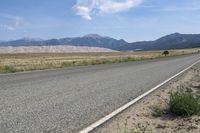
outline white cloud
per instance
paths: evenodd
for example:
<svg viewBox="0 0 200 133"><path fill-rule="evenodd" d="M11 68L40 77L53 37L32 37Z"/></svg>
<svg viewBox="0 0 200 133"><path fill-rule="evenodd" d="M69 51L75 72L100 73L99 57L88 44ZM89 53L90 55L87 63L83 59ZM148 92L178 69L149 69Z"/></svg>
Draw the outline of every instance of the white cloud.
<svg viewBox="0 0 200 133"><path fill-rule="evenodd" d="M1 29L5 30L12 31L16 30L17 27L23 23L24 19L22 17L9 14L1 13L0 14L0 18L4 20L4 22L1 22L0 25Z"/></svg>
<svg viewBox="0 0 200 133"><path fill-rule="evenodd" d="M9 26L5 26L6 29L10 31L14 31L15 29L15 27Z"/></svg>
<svg viewBox="0 0 200 133"><path fill-rule="evenodd" d="M142 3L141 2L144 0L77 0L77 1L74 7L73 7L76 13L76 14L81 16L85 19L90 20L92 19L92 15L98 13L116 13L120 12L125 11L138 5Z"/></svg>
<svg viewBox="0 0 200 133"><path fill-rule="evenodd" d="M12 26L8 25L1 24L0 26L0 30L1 29L9 31L14 31L16 28Z"/></svg>
<svg viewBox="0 0 200 133"><path fill-rule="evenodd" d="M89 8L84 6L76 6L77 14L78 15L82 16L84 19L91 20L92 19L90 15L90 11L91 12Z"/></svg>

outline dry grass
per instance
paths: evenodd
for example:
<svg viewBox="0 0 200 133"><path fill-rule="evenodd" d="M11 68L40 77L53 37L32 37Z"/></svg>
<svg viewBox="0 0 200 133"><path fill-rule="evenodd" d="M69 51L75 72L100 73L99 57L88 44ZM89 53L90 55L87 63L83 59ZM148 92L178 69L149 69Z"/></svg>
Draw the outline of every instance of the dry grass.
<svg viewBox="0 0 200 133"><path fill-rule="evenodd" d="M0 54L0 73L16 72L20 71L39 70L55 68L59 68L75 66L84 66L89 65L104 64L111 63L124 62L141 60L146 59L151 59L160 57L164 57L162 54L163 51L149 51L147 52L123 52L101 53L60 53L56 54L56 53L25 54ZM185 50L174 50L170 51L170 56L180 55L187 54L195 53L199 51L199 49L187 49Z"/></svg>

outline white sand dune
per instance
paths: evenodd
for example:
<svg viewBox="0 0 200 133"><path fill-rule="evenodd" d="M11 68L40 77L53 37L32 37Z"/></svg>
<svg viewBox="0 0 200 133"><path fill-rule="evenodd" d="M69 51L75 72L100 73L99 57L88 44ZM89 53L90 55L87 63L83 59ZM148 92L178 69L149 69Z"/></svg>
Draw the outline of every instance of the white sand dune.
<svg viewBox="0 0 200 133"><path fill-rule="evenodd" d="M0 53L66 53L83 52L117 52L115 51L110 49L104 48L93 47L77 46L62 45L59 45L55 46L23 46L15 47L11 46L5 47L0 47Z"/></svg>

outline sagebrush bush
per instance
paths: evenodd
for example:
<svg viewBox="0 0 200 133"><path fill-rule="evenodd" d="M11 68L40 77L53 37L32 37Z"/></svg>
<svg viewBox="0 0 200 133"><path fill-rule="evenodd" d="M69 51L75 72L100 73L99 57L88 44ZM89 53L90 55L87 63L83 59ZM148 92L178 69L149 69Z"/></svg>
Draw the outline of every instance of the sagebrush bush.
<svg viewBox="0 0 200 133"><path fill-rule="evenodd" d="M195 95L190 92L178 91L179 92L171 93L170 97L169 106L169 111L174 114L177 115L181 116L185 116L200 115L200 96Z"/></svg>

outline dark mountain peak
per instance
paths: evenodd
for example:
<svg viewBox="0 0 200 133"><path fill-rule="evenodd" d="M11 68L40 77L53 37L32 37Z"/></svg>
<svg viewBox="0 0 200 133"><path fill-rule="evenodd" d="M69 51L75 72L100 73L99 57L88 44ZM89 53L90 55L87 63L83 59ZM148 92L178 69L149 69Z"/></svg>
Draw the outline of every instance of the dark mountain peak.
<svg viewBox="0 0 200 133"><path fill-rule="evenodd" d="M103 38L101 35L97 34L88 34L82 37L87 38L94 38L98 39L99 38Z"/></svg>
<svg viewBox="0 0 200 133"><path fill-rule="evenodd" d="M169 34L173 36L174 35L183 35L180 33L176 32L171 34Z"/></svg>
<svg viewBox="0 0 200 133"><path fill-rule="evenodd" d="M129 43L123 39L119 39L121 40L117 40L124 43Z"/></svg>
<svg viewBox="0 0 200 133"><path fill-rule="evenodd" d="M185 36L187 34L176 33L172 33L174 34L170 34L163 37L172 37L173 38Z"/></svg>
<svg viewBox="0 0 200 133"><path fill-rule="evenodd" d="M157 40L161 40L165 39L163 40L168 39L176 39L174 40L181 39L195 39L200 37L200 34L186 34L176 33L172 33L174 34L170 34L162 37Z"/></svg>
<svg viewBox="0 0 200 133"><path fill-rule="evenodd" d="M174 34L170 34L162 37L156 40L157 41L170 41L171 39L171 41L175 39L175 40L184 38L185 35L184 34L176 33L172 33Z"/></svg>

